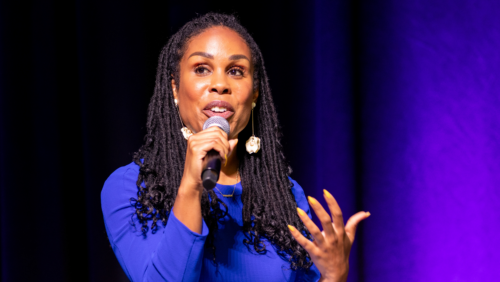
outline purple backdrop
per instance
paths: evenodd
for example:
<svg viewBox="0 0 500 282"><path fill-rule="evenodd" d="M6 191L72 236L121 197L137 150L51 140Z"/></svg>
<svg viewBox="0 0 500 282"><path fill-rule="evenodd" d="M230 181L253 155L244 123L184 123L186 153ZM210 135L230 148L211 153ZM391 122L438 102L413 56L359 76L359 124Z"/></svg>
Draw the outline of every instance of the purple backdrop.
<svg viewBox="0 0 500 282"><path fill-rule="evenodd" d="M321 188L332 187L347 216L358 210L369 210L373 216L364 222L356 244L360 246L360 259L351 261L358 269L359 278L352 274L349 281L455 281L499 281L500 277L500 235L500 1L365 1L358 3L351 17L351 27L358 30L357 36L346 43L342 16L328 13L323 1L317 1L316 55L317 159L317 190L309 193L319 195ZM349 68L344 58L349 51L345 46L360 52ZM361 100L357 109L348 97ZM352 149L359 149L360 158Z"/></svg>

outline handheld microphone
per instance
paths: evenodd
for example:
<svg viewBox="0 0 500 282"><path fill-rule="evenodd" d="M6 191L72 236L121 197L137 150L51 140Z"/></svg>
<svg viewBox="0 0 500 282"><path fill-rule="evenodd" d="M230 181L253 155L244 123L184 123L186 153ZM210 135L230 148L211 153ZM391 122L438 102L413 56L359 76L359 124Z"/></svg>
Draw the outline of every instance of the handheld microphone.
<svg viewBox="0 0 500 282"><path fill-rule="evenodd" d="M219 152L212 149L206 154L203 165L203 169L201 177L204 188L208 190L213 189L218 181L221 167L221 161ZM206 120L203 126L203 130L213 126L217 126L229 135L230 129L229 124L225 118L218 116L212 116Z"/></svg>

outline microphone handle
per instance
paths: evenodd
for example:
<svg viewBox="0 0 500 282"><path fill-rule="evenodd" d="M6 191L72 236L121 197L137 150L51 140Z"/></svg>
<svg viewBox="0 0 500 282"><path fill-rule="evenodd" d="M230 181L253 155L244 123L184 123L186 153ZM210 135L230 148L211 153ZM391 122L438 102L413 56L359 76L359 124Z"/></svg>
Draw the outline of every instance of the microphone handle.
<svg viewBox="0 0 500 282"><path fill-rule="evenodd" d="M221 161L219 152L214 150L210 150L207 154L204 159L203 167L206 168L202 172L201 178L202 178L203 187L208 190L213 189L216 185L217 181L218 181L221 168Z"/></svg>

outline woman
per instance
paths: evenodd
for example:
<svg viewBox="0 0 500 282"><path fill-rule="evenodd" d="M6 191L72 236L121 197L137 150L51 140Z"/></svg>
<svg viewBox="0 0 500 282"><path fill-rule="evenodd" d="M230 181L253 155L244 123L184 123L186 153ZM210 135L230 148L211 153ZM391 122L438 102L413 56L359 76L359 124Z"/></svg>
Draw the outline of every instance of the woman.
<svg viewBox="0 0 500 282"><path fill-rule="evenodd" d="M102 191L102 207L109 240L120 263L129 278L134 281L341 281L347 280L349 254L357 224L370 213L360 212L352 217L344 228L341 212L334 198L325 189L325 197L334 221L315 199L309 197L309 202L322 223L323 232L310 219L309 206L301 187L289 177L291 170L286 163L280 141L280 132L261 53L253 39L232 15L208 14L189 22L171 37L160 56L155 89L148 111L147 132L144 144L134 156L134 162L115 171L107 180ZM209 192L202 187L200 177L205 155L212 149L220 153L223 163L217 186ZM231 129L229 135L215 126L202 131L202 126L209 116L219 115L227 119Z"/></svg>

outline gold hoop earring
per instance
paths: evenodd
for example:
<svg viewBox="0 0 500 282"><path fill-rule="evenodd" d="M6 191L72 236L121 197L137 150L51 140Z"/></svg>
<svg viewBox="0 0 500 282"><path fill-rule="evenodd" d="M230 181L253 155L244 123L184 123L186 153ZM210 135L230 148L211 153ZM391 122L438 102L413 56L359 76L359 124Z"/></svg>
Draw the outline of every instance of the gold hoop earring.
<svg viewBox="0 0 500 282"><path fill-rule="evenodd" d="M260 150L260 145L261 141L260 138L256 137L254 133L254 126L253 109L255 108L256 104L254 101L252 104L252 114L251 112L252 118L252 135L246 142L246 149L249 154L256 153Z"/></svg>
<svg viewBox="0 0 500 282"><path fill-rule="evenodd" d="M184 125L182 121L178 107L178 100L176 99L174 99L175 106L177 110L179 118L183 127L182 126L181 131L183 135L183 136L187 141L192 134L193 136L193 132Z"/></svg>

